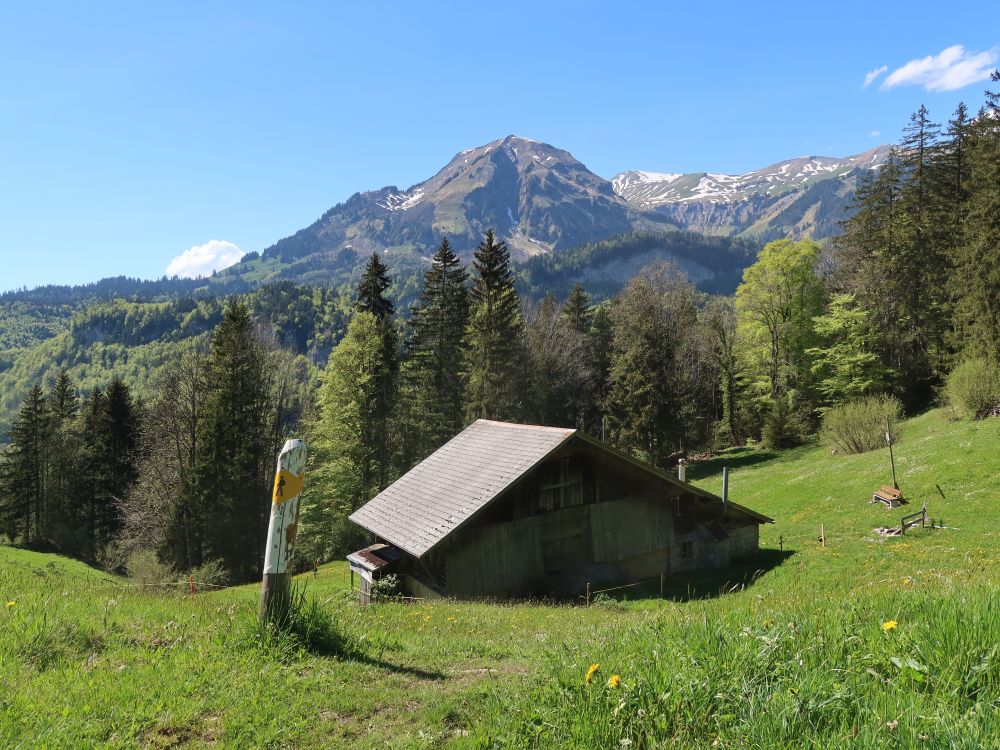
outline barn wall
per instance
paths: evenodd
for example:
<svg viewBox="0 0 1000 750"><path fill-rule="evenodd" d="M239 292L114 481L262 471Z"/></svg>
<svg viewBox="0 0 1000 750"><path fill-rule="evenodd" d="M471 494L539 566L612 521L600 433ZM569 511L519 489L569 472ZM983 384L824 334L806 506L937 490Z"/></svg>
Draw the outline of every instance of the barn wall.
<svg viewBox="0 0 1000 750"><path fill-rule="evenodd" d="M673 520L669 504L662 498L637 497L601 503L588 507L592 513L591 525L594 562L616 563L630 558L643 556L650 552L668 550L673 540Z"/></svg>
<svg viewBox="0 0 1000 750"><path fill-rule="evenodd" d="M754 523L734 528L730 530L730 539L726 540L729 544L730 559L733 560L743 557L755 556L759 551L759 525Z"/></svg>
<svg viewBox="0 0 1000 750"><path fill-rule="evenodd" d="M532 589L543 578L542 539L542 525L537 516L506 523L492 524L469 530L469 534L447 552L447 594L458 597L523 593Z"/></svg>
<svg viewBox="0 0 1000 750"><path fill-rule="evenodd" d="M691 543L693 555L688 558L683 558L683 545L679 540L670 553L670 571L689 571L699 569L728 567L734 560L755 555L759 552L759 526L755 522L743 525L726 525L728 537L722 540L707 538L703 535L693 534L684 535L680 538Z"/></svg>

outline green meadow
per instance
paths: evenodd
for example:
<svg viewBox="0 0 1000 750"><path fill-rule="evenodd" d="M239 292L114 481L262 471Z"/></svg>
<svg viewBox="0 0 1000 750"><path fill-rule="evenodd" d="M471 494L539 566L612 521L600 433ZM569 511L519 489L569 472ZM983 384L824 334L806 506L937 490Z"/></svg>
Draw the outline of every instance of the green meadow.
<svg viewBox="0 0 1000 750"><path fill-rule="evenodd" d="M351 593L346 563L334 562L297 579L305 600L300 628L280 633L256 625L257 587L187 592L187 587L142 587L57 556L0 547L0 746L12 748L144 747L391 748L546 748L999 747L1000 736L1000 419L957 423L937 409L904 422L895 455L900 485L910 504L893 511L867 503L874 488L890 481L887 451L842 457L817 444L785 452L733 451L690 466L688 479L719 492L722 466L730 466L730 497L776 519L761 530L761 556L742 570L669 582L666 599L653 590L625 589L623 598L598 597L595 604L534 602L503 604L440 601L358 607ZM872 531L924 505L941 528L913 529L901 538L882 539Z"/></svg>

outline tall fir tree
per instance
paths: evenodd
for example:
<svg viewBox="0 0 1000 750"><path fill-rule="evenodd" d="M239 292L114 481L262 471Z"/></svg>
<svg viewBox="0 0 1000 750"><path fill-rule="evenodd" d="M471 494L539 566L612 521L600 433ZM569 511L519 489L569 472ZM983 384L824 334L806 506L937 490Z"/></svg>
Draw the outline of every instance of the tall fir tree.
<svg viewBox="0 0 1000 750"><path fill-rule="evenodd" d="M953 296L957 298L954 319L957 339L965 355L997 358L1000 351L1000 223L1000 92L988 91L986 103L969 129L968 150L968 179L969 193L966 223L963 241L956 251L956 267L953 282ZM993 82L1000 82L1000 70L992 75Z"/></svg>
<svg viewBox="0 0 1000 750"><path fill-rule="evenodd" d="M562 314L571 329L582 335L589 334L592 315L590 304L590 299L582 285L578 283L573 287L562 308Z"/></svg>
<svg viewBox="0 0 1000 750"><path fill-rule="evenodd" d="M377 370L377 382L373 384L372 421L375 470L375 482L380 488L387 485L391 474L393 457L396 452L394 443L393 418L397 404L399 372L399 336L393 316L395 311L394 304L384 295L391 285L387 267L374 251L366 266L358 288L356 308L360 312L371 314L375 319L382 344L381 362L383 366Z"/></svg>
<svg viewBox="0 0 1000 750"><path fill-rule="evenodd" d="M255 334L248 308L241 300L227 307L222 321L212 334L211 350L204 367L205 395L202 416L198 424L198 450L195 469L198 509L205 529L204 560L194 560L196 565L214 558L220 560L233 580L243 581L258 577L261 571L274 459L280 446L280 425L272 397L272 375L266 350Z"/></svg>
<svg viewBox="0 0 1000 750"><path fill-rule="evenodd" d="M10 444L0 463L0 504L4 533L30 546L44 542L45 516L45 481L48 457L49 416L42 387L36 383L30 387L14 420L8 435Z"/></svg>
<svg viewBox="0 0 1000 750"><path fill-rule="evenodd" d="M612 313L614 326L608 407L610 436L618 446L661 468L668 466L670 454L685 448L689 432L684 419L685 397L682 363L686 337L694 328L697 313L693 288L673 265L664 265L633 278L615 302Z"/></svg>
<svg viewBox="0 0 1000 750"><path fill-rule="evenodd" d="M475 252L473 266L474 272L468 333L466 412L469 419L484 418L517 421L525 412L524 326L519 297L515 288L508 248L504 242L496 240L493 230L489 229Z"/></svg>
<svg viewBox="0 0 1000 750"><path fill-rule="evenodd" d="M404 407L410 444L402 468L423 457L461 430L464 424L465 385L462 372L466 346L466 331L469 315L468 274L445 237L432 259L431 267L424 275L424 283L419 302L412 310L404 376L406 395Z"/></svg>
<svg viewBox="0 0 1000 750"><path fill-rule="evenodd" d="M90 536L91 554L97 557L111 543L121 528L121 505L137 476L139 423L138 409L126 384L119 378L114 378L106 391L95 390L87 406L85 431L88 450L86 456L90 506L87 524L91 530Z"/></svg>
<svg viewBox="0 0 1000 750"><path fill-rule="evenodd" d="M80 465L84 455L82 449L83 442L77 419L79 415L79 398L75 387L65 368L60 368L47 397L47 406L50 423L49 458L46 482L46 497L50 521L49 537L55 546L65 554L80 556L91 546L80 530L86 527L84 515L86 509L79 501L87 495L88 488L82 487Z"/></svg>
<svg viewBox="0 0 1000 750"><path fill-rule="evenodd" d="M606 437L606 420L611 379L613 332L613 324L609 305L605 304L600 306L593 312L587 337L587 351L592 381L589 407L585 416L583 426L589 433L602 439Z"/></svg>
<svg viewBox="0 0 1000 750"><path fill-rule="evenodd" d="M587 342L585 334L575 329L557 304L553 295L547 295L529 316L527 327L527 352L529 356L531 396L529 420L544 425L575 427L582 424L587 408L592 376L588 360Z"/></svg>
<svg viewBox="0 0 1000 750"><path fill-rule="evenodd" d="M311 431L316 466L314 482L316 487L303 511L303 547L312 556L321 559L350 551L349 547L363 540L363 533L347 521L347 516L380 491L388 480L381 464L387 426L381 403L381 385L391 364L385 360L382 325L372 313L360 312L351 319L346 336L333 351L325 369L319 395L320 416Z"/></svg>
<svg viewBox="0 0 1000 750"><path fill-rule="evenodd" d="M390 300L384 296L391 284L388 274L388 268L381 260L377 252L373 252L365 266L362 278L359 284L356 306L359 311L372 313L377 319L388 319L394 314L394 306Z"/></svg>

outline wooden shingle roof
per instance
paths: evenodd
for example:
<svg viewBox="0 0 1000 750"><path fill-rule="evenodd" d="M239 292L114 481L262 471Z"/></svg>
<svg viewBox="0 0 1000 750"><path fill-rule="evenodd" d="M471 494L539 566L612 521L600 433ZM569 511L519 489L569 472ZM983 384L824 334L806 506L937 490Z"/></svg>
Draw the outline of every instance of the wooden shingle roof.
<svg viewBox="0 0 1000 750"><path fill-rule="evenodd" d="M530 469L577 433L572 429L513 424L488 420L477 420L351 515L351 521L415 556L423 555Z"/></svg>
<svg viewBox="0 0 1000 750"><path fill-rule="evenodd" d="M685 492L722 504L721 498L705 490L678 480L666 473L574 429L517 424L485 420L477 420L351 515L349 520L402 550L419 557L426 553L548 456L574 438L627 462L663 482L684 488ZM734 503L728 507L760 523L771 523L773 519Z"/></svg>

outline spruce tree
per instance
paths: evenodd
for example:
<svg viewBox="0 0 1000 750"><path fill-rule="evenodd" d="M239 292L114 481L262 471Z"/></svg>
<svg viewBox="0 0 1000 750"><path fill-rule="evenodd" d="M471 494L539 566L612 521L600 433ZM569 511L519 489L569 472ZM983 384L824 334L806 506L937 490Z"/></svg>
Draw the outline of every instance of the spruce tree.
<svg viewBox="0 0 1000 750"><path fill-rule="evenodd" d="M95 390L88 407L86 416L88 479L90 483L90 516L86 522L91 532L88 541L91 555L99 555L114 538L121 527L121 504L137 477L139 422L138 409L126 384L119 378L114 378L106 391Z"/></svg>
<svg viewBox="0 0 1000 750"><path fill-rule="evenodd" d="M478 245L473 261L474 279L472 288L466 369L468 378L466 412L470 419L483 418L516 421L523 415L525 403L523 338L524 327L519 297L515 288L508 248L504 242L496 240L493 230L489 228L483 241Z"/></svg>
<svg viewBox="0 0 1000 750"><path fill-rule="evenodd" d="M590 299L582 285L578 283L575 284L562 309L562 313L571 329L582 335L589 333L592 314L590 307Z"/></svg>
<svg viewBox="0 0 1000 750"><path fill-rule="evenodd" d="M404 379L407 396L405 408L412 453L404 464L423 457L461 430L464 423L464 383L462 369L464 360L469 313L468 274L445 237L432 259L431 269L424 274L424 283L419 303L412 311Z"/></svg>
<svg viewBox="0 0 1000 750"><path fill-rule="evenodd" d="M385 294L391 285L387 267L380 259L374 251L367 264L358 288L357 311L371 314L375 319L382 343L380 359L382 366L377 369L371 406L373 417L373 439L376 482L380 488L388 485L394 451L392 420L397 405L399 365L399 335L393 317L395 309Z"/></svg>
<svg viewBox="0 0 1000 750"><path fill-rule="evenodd" d="M587 407L592 383L592 374L589 366L586 335L574 328L557 304L554 296L550 294L529 315L527 330L527 349L530 364L531 404L530 421L546 425L575 427L582 424Z"/></svg>
<svg viewBox="0 0 1000 750"><path fill-rule="evenodd" d="M47 464L47 446L49 426L48 412L41 386L36 383L29 388L9 432L10 446L3 455L0 474L0 508L2 512L3 529L6 534L27 544L36 544L44 541L45 515L45 480Z"/></svg>
<svg viewBox="0 0 1000 750"><path fill-rule="evenodd" d="M347 516L383 489L387 481L386 468L382 465L388 420L382 410L381 385L391 364L385 360L382 324L369 312L360 312L352 318L345 337L332 352L324 373L319 395L320 418L312 430L312 444L317 468L314 481L316 487L303 511L304 546L320 559L350 551L350 547L361 542L365 534L347 521Z"/></svg>
<svg viewBox="0 0 1000 750"><path fill-rule="evenodd" d="M959 342L965 355L996 357L1000 349L1000 224L1000 92L988 91L986 104L970 128L968 145L969 193L965 236L957 252L954 293L957 298L954 321ZM995 72L992 78L994 82L1000 81L1000 72Z"/></svg>
<svg viewBox="0 0 1000 750"><path fill-rule="evenodd" d="M392 284L388 276L388 268L380 259L377 252L373 252L366 265L359 285L356 306L359 311L372 313L377 319L388 319L394 314L394 304L383 295Z"/></svg>
<svg viewBox="0 0 1000 750"><path fill-rule="evenodd" d="M46 480L46 501L50 522L49 539L64 553L79 556L91 545L82 535L84 507L80 503L80 498L85 497L89 488L82 486L80 474L83 441L77 420L79 413L79 398L74 385L65 368L61 368L47 396L47 407L50 423L49 459Z"/></svg>
<svg viewBox="0 0 1000 750"><path fill-rule="evenodd" d="M608 395L610 388L610 373L612 360L613 326L609 305L605 304L600 306L594 311L587 336L587 351L592 383L588 408L584 418L584 429L604 440L605 434Z"/></svg>
<svg viewBox="0 0 1000 750"><path fill-rule="evenodd" d="M280 446L280 426L271 393L272 377L266 351L254 331L248 308L241 300L227 307L222 321L213 333L210 353L204 364L205 397L202 416L198 424L198 450L195 469L198 503L196 511L204 525L204 560L195 560L196 565L213 558L220 560L233 580L243 581L258 577L261 571L275 457Z"/></svg>

